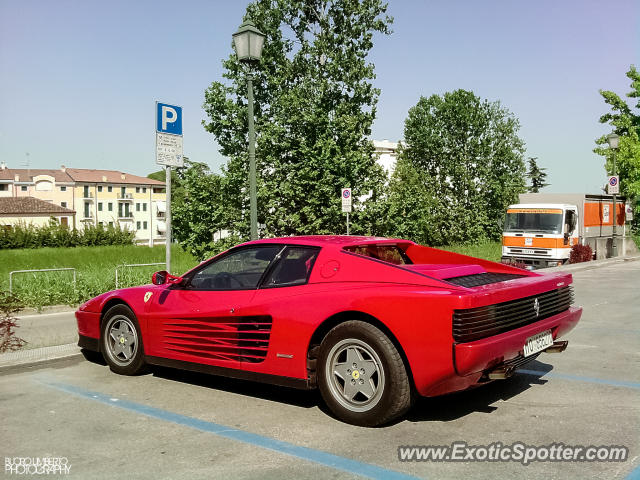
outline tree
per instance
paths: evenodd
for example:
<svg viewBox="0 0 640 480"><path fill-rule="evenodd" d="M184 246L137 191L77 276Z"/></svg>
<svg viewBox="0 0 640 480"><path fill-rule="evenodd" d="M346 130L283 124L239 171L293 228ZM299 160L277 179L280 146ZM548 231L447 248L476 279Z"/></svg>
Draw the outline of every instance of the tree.
<svg viewBox="0 0 640 480"><path fill-rule="evenodd" d="M257 143L258 199L258 222L263 225L262 236L300 234L345 233L344 216L340 210L340 188L351 187L354 193L355 210L352 216L352 233L372 232L376 224L371 214L374 208L362 208L357 199L372 191L367 203L375 204L384 186L384 173L373 157L373 147L368 137L375 114L379 90L373 87L374 67L367 59L375 33L389 34L392 20L386 13L387 6L380 0L355 1L349 0L258 0L247 6L247 15L266 36L262 60L253 70ZM204 108L210 120L203 125L217 139L222 154L230 158L223 171L225 203L234 221L230 228L246 238L249 232L246 87L246 71L232 53L223 63L225 83L214 81L205 93Z"/></svg>
<svg viewBox="0 0 640 480"><path fill-rule="evenodd" d="M535 193L539 193L539 190L549 185L548 183L545 183L546 177L547 177L546 168L539 167L536 162L538 157L528 157L529 166L529 170L526 176L531 180L531 185L532 186L528 187L529 192Z"/></svg>
<svg viewBox="0 0 640 480"><path fill-rule="evenodd" d="M458 90L422 98L409 111L404 130L405 146L399 154L398 166L391 181L389 224L392 232L403 233L407 227L412 239L434 245L499 238L506 207L518 199L517 195L525 190L524 142L517 136L519 124L516 118L498 103L482 100L471 91Z"/></svg>
<svg viewBox="0 0 640 480"><path fill-rule="evenodd" d="M611 125L613 132L620 136L618 150L616 154L616 172L620 177L620 191L622 195L629 199L634 207L634 228L638 229L640 225L640 206L637 201L640 197L640 74L633 64L625 75L631 80L631 91L625 95L629 98L637 99L635 105L629 105L615 93L611 91L599 90L606 104L610 105L612 111L603 115L599 119L600 123ZM594 148L594 152L605 157L605 169L608 175L613 173L613 158L611 150L607 146L607 134L595 139L598 146Z"/></svg>
<svg viewBox="0 0 640 480"><path fill-rule="evenodd" d="M215 237L231 222L226 207L224 197L224 186L225 180L223 176L211 173L208 166L203 163L187 161L184 168L177 169L176 173L180 187L178 196L172 195L172 224L173 236L181 245L184 250L188 251L198 259L202 260L238 242L238 238L233 236L221 241Z"/></svg>

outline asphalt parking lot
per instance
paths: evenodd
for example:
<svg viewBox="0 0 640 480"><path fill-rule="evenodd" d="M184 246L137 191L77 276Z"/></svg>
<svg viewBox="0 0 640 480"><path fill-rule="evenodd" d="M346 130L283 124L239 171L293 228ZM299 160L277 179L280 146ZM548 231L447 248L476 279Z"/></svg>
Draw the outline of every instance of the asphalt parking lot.
<svg viewBox="0 0 640 480"><path fill-rule="evenodd" d="M65 457L71 470L66 478L405 478L409 477L457 479L464 478L636 478L640 476L640 260L574 272L576 303L585 307L581 324L567 337L570 346L563 354L544 354L511 379L470 391L433 399L421 399L404 420L385 428L367 429L344 424L327 415L318 394L161 368L137 378L113 375L104 364L77 358L35 369L24 368L5 371L0 377L0 411L2 418L1 457ZM399 462L398 447L405 445L449 445L456 440L476 445L523 443L536 446L560 443L567 445L625 445L630 451L626 462L537 462L527 465L516 462Z"/></svg>

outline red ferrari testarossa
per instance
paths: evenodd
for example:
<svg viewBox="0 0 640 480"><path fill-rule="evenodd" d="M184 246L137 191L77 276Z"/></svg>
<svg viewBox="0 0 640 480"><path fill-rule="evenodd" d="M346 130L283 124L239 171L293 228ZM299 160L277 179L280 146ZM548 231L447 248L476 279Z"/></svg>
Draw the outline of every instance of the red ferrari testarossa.
<svg viewBox="0 0 640 480"><path fill-rule="evenodd" d="M336 417L353 424L371 426L385 424L407 412L416 396L434 396L465 389L513 374L515 370L544 352L562 352L568 342L557 340L572 329L580 319L582 308L573 306L572 275L563 273L543 274L423 246L406 240L350 236L303 236L259 240L241 244L203 263L178 278L162 271L153 274L153 284L107 292L84 303L76 313L81 347L101 352L114 373L136 375L148 365L160 365L308 389L318 387L324 400Z"/></svg>

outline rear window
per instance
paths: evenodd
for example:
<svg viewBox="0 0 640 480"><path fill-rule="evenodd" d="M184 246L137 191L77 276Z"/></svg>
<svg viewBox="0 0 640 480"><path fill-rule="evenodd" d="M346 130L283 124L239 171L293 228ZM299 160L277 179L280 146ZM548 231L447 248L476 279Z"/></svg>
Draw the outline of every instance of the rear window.
<svg viewBox="0 0 640 480"><path fill-rule="evenodd" d="M398 245L361 245L344 247L344 250L349 252L379 260L398 265L412 264L412 262L403 250Z"/></svg>

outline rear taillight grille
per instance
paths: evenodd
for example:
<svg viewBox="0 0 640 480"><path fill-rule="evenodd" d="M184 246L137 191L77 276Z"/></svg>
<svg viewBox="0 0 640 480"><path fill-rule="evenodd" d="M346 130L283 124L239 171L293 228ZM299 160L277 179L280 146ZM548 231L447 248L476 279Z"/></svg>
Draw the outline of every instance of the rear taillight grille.
<svg viewBox="0 0 640 480"><path fill-rule="evenodd" d="M467 342L488 337L534 323L567 310L573 302L573 292L571 287L567 286L559 289L519 299L481 307L454 310L453 319L453 337L458 342Z"/></svg>

